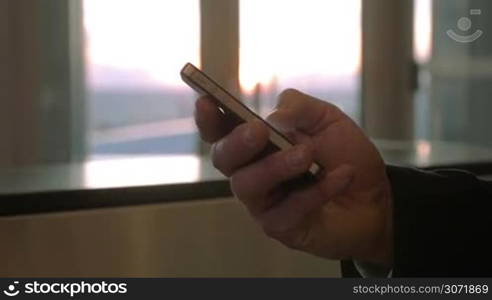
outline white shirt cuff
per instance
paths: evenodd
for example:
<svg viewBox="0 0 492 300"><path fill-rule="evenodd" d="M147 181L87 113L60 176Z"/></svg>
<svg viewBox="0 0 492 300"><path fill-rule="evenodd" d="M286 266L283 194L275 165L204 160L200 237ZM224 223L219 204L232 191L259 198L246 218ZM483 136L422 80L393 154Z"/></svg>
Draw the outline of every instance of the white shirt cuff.
<svg viewBox="0 0 492 300"><path fill-rule="evenodd" d="M355 267L362 277L367 278L391 278L392 276L392 269L388 270L387 268L382 267L375 264L363 262L355 261L353 261Z"/></svg>

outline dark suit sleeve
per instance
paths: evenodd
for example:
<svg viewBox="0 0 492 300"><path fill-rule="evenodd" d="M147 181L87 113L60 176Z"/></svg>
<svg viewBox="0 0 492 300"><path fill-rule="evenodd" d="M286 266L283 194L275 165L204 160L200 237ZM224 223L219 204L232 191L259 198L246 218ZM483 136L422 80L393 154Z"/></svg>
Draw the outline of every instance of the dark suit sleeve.
<svg viewBox="0 0 492 300"><path fill-rule="evenodd" d="M417 169L388 166L387 173L391 183L394 202L394 262L393 277L411 277L436 276L451 277L460 276L465 277L492 276L492 184L478 179L472 174L464 171L454 170L447 170L425 171Z"/></svg>

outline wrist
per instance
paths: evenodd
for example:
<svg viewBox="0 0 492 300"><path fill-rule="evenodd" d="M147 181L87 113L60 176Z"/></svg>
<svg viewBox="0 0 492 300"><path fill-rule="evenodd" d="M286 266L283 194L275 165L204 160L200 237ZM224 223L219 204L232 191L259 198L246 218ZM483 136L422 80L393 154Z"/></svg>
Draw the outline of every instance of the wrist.
<svg viewBox="0 0 492 300"><path fill-rule="evenodd" d="M372 235L372 238L366 241L367 245L359 248L359 255L354 256L354 260L366 263L380 266L381 268L390 270L393 266L393 247L394 249L393 240L393 200L391 188L389 182L385 182L383 190L378 193L379 195L375 200L377 204L379 213L377 213L376 222L379 223Z"/></svg>
<svg viewBox="0 0 492 300"><path fill-rule="evenodd" d="M393 198L392 193L391 186L387 180L385 191L386 189L385 195L383 200L384 222L383 231L380 240L380 256L378 260L381 265L390 269L393 267L394 232L393 227Z"/></svg>

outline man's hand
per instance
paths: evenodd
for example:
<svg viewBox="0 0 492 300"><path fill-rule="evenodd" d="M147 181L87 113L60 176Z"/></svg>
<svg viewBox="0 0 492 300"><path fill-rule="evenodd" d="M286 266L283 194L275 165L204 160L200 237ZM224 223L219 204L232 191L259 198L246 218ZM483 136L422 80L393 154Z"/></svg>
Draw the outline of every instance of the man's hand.
<svg viewBox="0 0 492 300"><path fill-rule="evenodd" d="M215 167L230 178L232 191L238 199L244 203L253 217L262 227L266 234L289 247L305 251L322 257L334 259L352 259L392 266L392 205L390 185L385 172L385 166L376 148L353 121L336 107L295 90L289 89L280 94L277 110L269 116L269 122L285 134L297 144L293 148L275 153L265 157L257 157L268 143L269 129L258 120L234 127L232 121L222 114L210 98L204 97L197 100L195 117L202 139L213 144L212 159ZM325 173L315 184L298 190L287 189L283 183L306 172L314 159L325 167Z"/></svg>

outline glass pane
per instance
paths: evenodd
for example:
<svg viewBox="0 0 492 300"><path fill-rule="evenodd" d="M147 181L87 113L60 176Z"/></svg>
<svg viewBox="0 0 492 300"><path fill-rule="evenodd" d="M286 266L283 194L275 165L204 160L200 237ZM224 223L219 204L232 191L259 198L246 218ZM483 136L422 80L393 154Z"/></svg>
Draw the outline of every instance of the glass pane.
<svg viewBox="0 0 492 300"><path fill-rule="evenodd" d="M428 139L430 134L430 109L429 105L430 101L431 76L429 66L432 53L432 0L414 0L414 55L415 61L418 67L418 87L415 93L415 137L418 139Z"/></svg>
<svg viewBox="0 0 492 300"><path fill-rule="evenodd" d="M275 104L275 96L284 88L296 88L319 98L336 104L352 117L358 120L360 107L359 94L361 43L361 0L336 1L300 0L272 1L249 0L240 2L240 80L243 93L253 106L260 110L262 114L268 113Z"/></svg>
<svg viewBox="0 0 492 300"><path fill-rule="evenodd" d="M432 31L428 30L428 26L417 31L417 37L421 36L430 37L426 46L429 59L421 60L421 86L417 94L418 116L421 122L417 131L421 137L455 142L477 146L492 146L492 120L488 114L492 109L492 103L489 98L492 87L492 39L489 32L492 27L492 21L488 16L492 10L492 2L484 0L456 0L442 1L418 0L422 5L423 9L417 10L416 20L422 19L431 20Z"/></svg>
<svg viewBox="0 0 492 300"><path fill-rule="evenodd" d="M194 94L190 88L183 84L179 76L180 69L188 61L199 64L199 0L171 1L145 0L84 0L84 20L86 29L89 115L89 128L90 156L95 157L118 154L144 154L195 153L197 148L197 139L193 119Z"/></svg>

